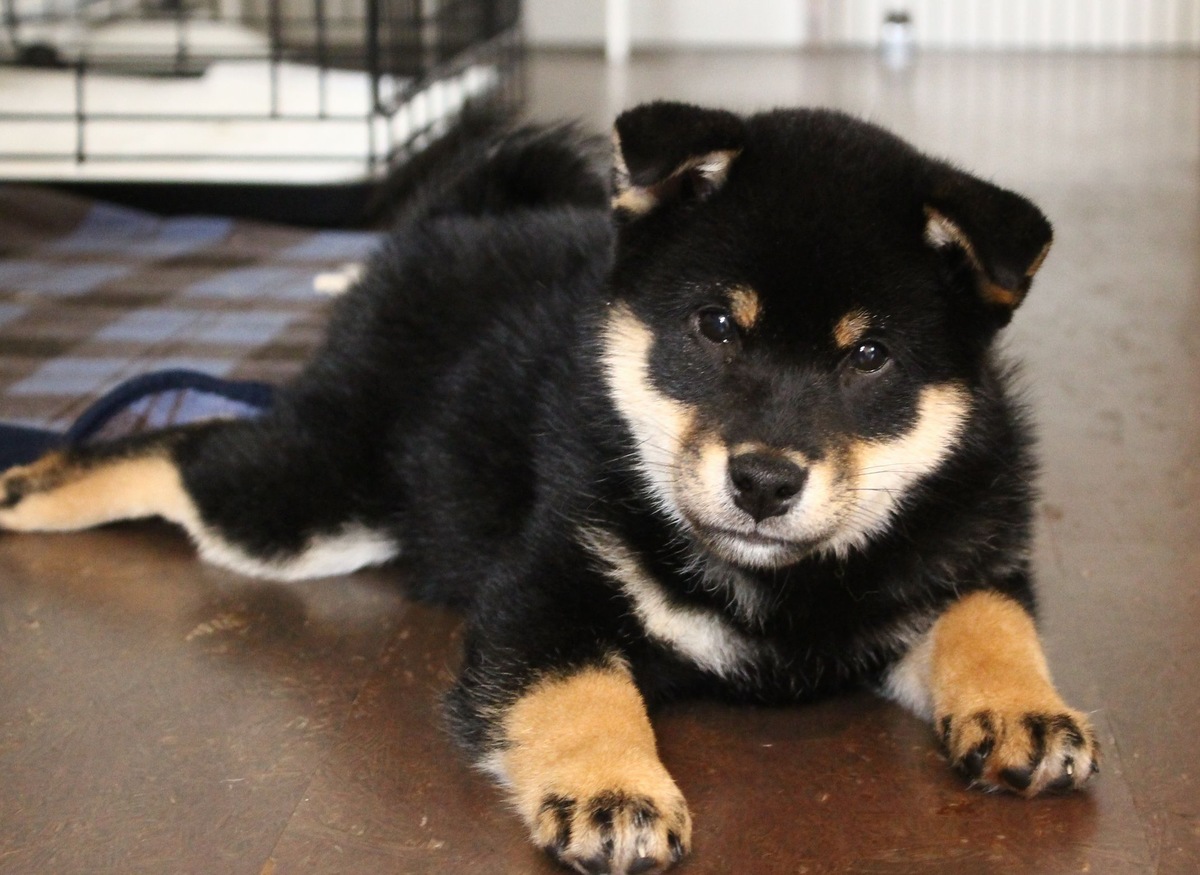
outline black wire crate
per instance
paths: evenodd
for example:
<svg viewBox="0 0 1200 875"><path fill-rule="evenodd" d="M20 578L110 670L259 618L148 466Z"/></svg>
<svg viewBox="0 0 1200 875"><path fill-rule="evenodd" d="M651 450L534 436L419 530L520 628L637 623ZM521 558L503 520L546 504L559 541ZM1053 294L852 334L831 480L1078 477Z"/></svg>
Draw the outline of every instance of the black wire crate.
<svg viewBox="0 0 1200 875"><path fill-rule="evenodd" d="M381 185L412 156L457 129L466 114L485 110L492 118L514 110L520 101L520 0L0 0L0 180L65 184L172 211L197 208L320 223L356 222Z"/></svg>

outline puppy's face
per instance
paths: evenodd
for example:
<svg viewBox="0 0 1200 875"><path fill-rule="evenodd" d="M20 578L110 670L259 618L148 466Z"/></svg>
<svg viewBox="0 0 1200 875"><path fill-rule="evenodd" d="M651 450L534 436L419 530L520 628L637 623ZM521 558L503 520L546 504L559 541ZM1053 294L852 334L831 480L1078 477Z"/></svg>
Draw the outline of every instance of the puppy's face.
<svg viewBox="0 0 1200 875"><path fill-rule="evenodd" d="M787 565L814 551L846 553L884 531L929 475L948 462L965 437L988 345L1023 296L1049 242L1049 225L1029 202L926 158L881 130L835 113L777 112L747 119L672 104L653 104L619 119L615 211L621 230L602 354L610 392L632 435L639 470L659 505L715 554L736 564L763 569ZM679 152L690 136L695 141L689 153Z"/></svg>

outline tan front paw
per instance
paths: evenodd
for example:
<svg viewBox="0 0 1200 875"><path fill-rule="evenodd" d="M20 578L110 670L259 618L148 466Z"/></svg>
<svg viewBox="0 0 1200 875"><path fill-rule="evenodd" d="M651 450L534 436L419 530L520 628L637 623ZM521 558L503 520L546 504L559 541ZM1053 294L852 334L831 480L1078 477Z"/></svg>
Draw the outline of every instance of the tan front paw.
<svg viewBox="0 0 1200 875"><path fill-rule="evenodd" d="M663 798L615 788L586 796L554 791L544 797L533 823L532 832L534 842L556 860L586 875L629 875L660 872L683 858L690 846L691 820L682 796L676 791Z"/></svg>
<svg viewBox="0 0 1200 875"><path fill-rule="evenodd" d="M1029 797L1044 792L1066 791L1082 787L1098 770L1098 746L1093 729L1084 714L1068 710L1052 713L1033 711L977 710L969 713L941 715L938 719L942 742L952 765L977 785L990 790L1007 790Z"/></svg>
<svg viewBox="0 0 1200 875"><path fill-rule="evenodd" d="M485 766L508 785L514 805L530 831L533 842L556 860L585 875L624 875L659 872L682 859L691 843L691 819L681 792L658 757L653 732L640 695L625 664L615 658L608 663L548 677L527 689L502 718L503 743Z"/></svg>

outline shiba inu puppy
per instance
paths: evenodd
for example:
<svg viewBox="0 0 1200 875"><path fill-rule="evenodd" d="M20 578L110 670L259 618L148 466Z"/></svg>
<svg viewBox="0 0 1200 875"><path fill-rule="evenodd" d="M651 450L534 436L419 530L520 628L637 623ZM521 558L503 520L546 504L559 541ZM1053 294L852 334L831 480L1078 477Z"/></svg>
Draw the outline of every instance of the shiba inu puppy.
<svg viewBox="0 0 1200 875"><path fill-rule="evenodd" d="M1082 786L1097 769L1097 744L1088 720L1055 692L1034 626L1030 557L1034 464L1028 420L993 343L1024 298L1052 240L1049 222L1027 199L928 157L881 129L833 111L792 109L746 116L681 104L652 102L617 118L611 186L568 130L522 130L462 159L409 207L407 217L335 310L324 347L264 417L191 426L57 453L0 479L0 529L53 531L156 515L183 526L205 559L245 574L295 581L400 559L416 596L460 603L467 617L464 668L446 703L451 723L472 760L501 783L537 846L581 873L661 871L689 852L693 824L685 801L659 759L647 708L696 694L757 703L790 703L866 684L930 720L952 764L979 786L1030 795Z"/></svg>

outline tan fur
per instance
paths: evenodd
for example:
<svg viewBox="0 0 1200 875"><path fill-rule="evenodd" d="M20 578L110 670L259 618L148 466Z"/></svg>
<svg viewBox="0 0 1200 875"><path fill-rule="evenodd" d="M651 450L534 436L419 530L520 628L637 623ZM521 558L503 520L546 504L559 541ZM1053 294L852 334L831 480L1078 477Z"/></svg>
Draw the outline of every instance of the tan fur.
<svg viewBox="0 0 1200 875"><path fill-rule="evenodd" d="M844 316L837 324L834 329L834 340L840 349L849 349L863 337L869 329L871 324L869 315L861 310L854 310Z"/></svg>
<svg viewBox="0 0 1200 875"><path fill-rule="evenodd" d="M612 818L613 868L644 858L653 858L665 865L672 859L672 835L676 846L685 849L690 845L691 821L681 793L659 760L654 736L642 699L624 665L615 659L610 666L586 668L564 677L550 677L537 684L512 705L502 721L504 746L496 755L496 771L510 788L512 801L539 846L550 848L570 865L578 865L600 852L606 835L591 815L594 805L607 799L628 800L632 805L616 807ZM553 800L571 804L570 838L565 848L554 848L562 827L547 804ZM648 820L637 816L637 806L648 800L656 816Z"/></svg>
<svg viewBox="0 0 1200 875"><path fill-rule="evenodd" d="M665 183L684 173L695 170L716 187L720 187L724 182L732 164L741 150L719 150L691 157L683 162L669 175L654 185L644 186L633 185L626 165L621 154L619 139L614 131L615 155L615 171L614 175L617 192L611 202L613 209L636 215L644 215L653 210L660 201L661 191Z"/></svg>
<svg viewBox="0 0 1200 875"><path fill-rule="evenodd" d="M926 240L932 245L938 248L952 245L960 248L980 278L980 293L985 300L997 306L1013 309L1020 305L1024 296L1022 290L1006 288L994 282L985 279L986 273L980 260L968 236L958 225L935 209L927 206L925 210L927 218L925 233ZM1027 270L1026 276L1031 277L1039 269L1049 250L1051 244L1047 243Z"/></svg>
<svg viewBox="0 0 1200 875"><path fill-rule="evenodd" d="M925 238L935 249L953 245L961 249L974 269L980 274L984 273L982 264L968 236L955 222L934 208L926 206L925 211L927 222L925 230Z"/></svg>
<svg viewBox="0 0 1200 875"><path fill-rule="evenodd" d="M713 433L698 430L692 433L679 461L680 475L676 488L676 497L689 518L713 519L736 512L726 485L728 480L728 459L737 452L730 451L723 440Z"/></svg>
<svg viewBox="0 0 1200 875"><path fill-rule="evenodd" d="M613 198L611 204L613 208L634 215L642 215L650 212L657 203L657 199L649 189L632 185L627 165L624 159L619 136L615 128L612 133L614 166L613 181L617 193Z"/></svg>
<svg viewBox="0 0 1200 875"><path fill-rule="evenodd" d="M1054 688L1033 622L1026 612L1014 601L990 592L973 593L952 606L939 618L934 632L930 679L936 710L959 712L991 707L1011 710L1021 707L1062 707L1062 702Z"/></svg>
<svg viewBox="0 0 1200 875"><path fill-rule="evenodd" d="M960 383L948 382L924 387L919 398L917 423L913 429L896 438L880 440L864 440L853 442L850 449L851 463L856 471L875 471L888 466L904 472L941 460L958 439L970 410L970 393Z"/></svg>
<svg viewBox="0 0 1200 875"><path fill-rule="evenodd" d="M650 188L640 187L631 187L621 192L613 198L611 204L613 209L635 215L642 215L650 213L658 202L658 198Z"/></svg>
<svg viewBox="0 0 1200 875"><path fill-rule="evenodd" d="M762 308L760 297L755 290L747 286L737 286L730 290L728 295L732 314L735 321L742 330L747 331L753 328L761 318Z"/></svg>
<svg viewBox="0 0 1200 875"><path fill-rule="evenodd" d="M680 454L695 429L696 409L662 393L652 383L649 372L649 356L653 341L652 332L624 305L614 306L605 330L603 359L609 392L617 409L625 419L636 439L642 472L664 510L678 517L675 499Z"/></svg>
<svg viewBox="0 0 1200 875"><path fill-rule="evenodd" d="M986 301L995 305L1012 309L1018 306L1021 302L1023 295L992 282L983 282L980 286L980 293Z"/></svg>
<svg viewBox="0 0 1200 875"><path fill-rule="evenodd" d="M72 476L74 468L64 453L55 451L47 454L36 461L26 465L8 469L0 475L0 503L11 493L23 494L50 489Z"/></svg>
<svg viewBox="0 0 1200 875"><path fill-rule="evenodd" d="M1014 788L1031 796L1060 779L1077 787L1089 778L1097 755L1096 743L1086 715L1069 708L1055 690L1033 621L1019 604L992 591L968 595L945 611L930 631L930 646L924 654L930 703L938 725L949 718L947 743L952 760L960 761L985 742L989 747L979 780L986 786L1004 787L1004 770L1033 769L1028 788ZM1077 748L1062 727L1047 735L1043 760L1037 764L1030 759L1037 745L1026 720L1030 717L1072 721L1084 738Z"/></svg>
<svg viewBox="0 0 1200 875"><path fill-rule="evenodd" d="M1051 240L1045 244L1043 248L1030 265L1026 272L1026 277L1031 278L1039 271L1045 260L1051 248L1053 241Z"/></svg>
<svg viewBox="0 0 1200 875"><path fill-rule="evenodd" d="M809 471L802 497L788 513L762 522L755 529L767 536L803 543L819 542L822 549L844 554L887 526L904 494L914 481L936 469L959 438L970 411L970 394L958 383L935 384L922 390L915 428L891 440L857 441L846 447L829 446L823 459L813 461L799 451L775 449L756 441L741 442L729 450L720 437L701 428L695 409L658 391L650 381L648 357L653 338L648 328L623 306L614 309L606 333L605 362L611 396L636 437L643 477L650 483L661 507L686 526L737 532L751 529L743 513L737 508L728 487L727 456L743 452L775 452ZM795 558L795 553L722 535L714 539L702 534L708 547L730 561L754 567L772 567Z"/></svg>
<svg viewBox="0 0 1200 875"><path fill-rule="evenodd" d="M761 442L747 441L736 444L728 450L727 454L729 458L748 453L760 453L776 455L786 459L801 468L807 468L814 463L807 454L797 450L777 448Z"/></svg>
<svg viewBox="0 0 1200 875"><path fill-rule="evenodd" d="M0 480L0 497L11 490L23 495L12 508L0 509L0 528L21 531L71 531L118 520L160 516L186 526L198 519L195 507L183 487L177 467L164 455L150 455L125 459L117 458L93 465L77 465L61 454L52 454L37 462L8 472Z"/></svg>
<svg viewBox="0 0 1200 875"><path fill-rule="evenodd" d="M961 384L949 382L927 386L921 390L917 420L912 430L895 438L851 441L844 451L844 458L837 456L836 475L830 501L837 503L828 513L851 523L835 533L828 546L839 553L865 542L867 538L886 527L912 483L935 470L951 452L960 438L970 413L971 399L969 391ZM816 465L810 473L810 479L819 472Z"/></svg>

